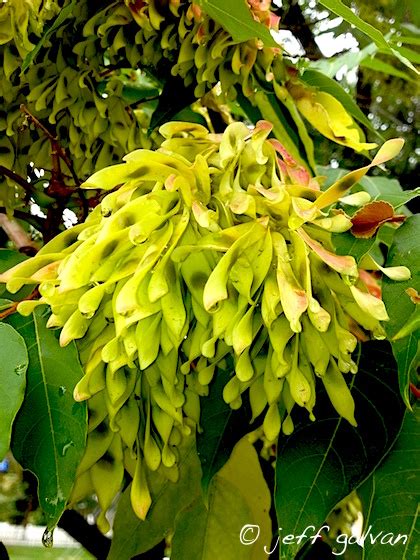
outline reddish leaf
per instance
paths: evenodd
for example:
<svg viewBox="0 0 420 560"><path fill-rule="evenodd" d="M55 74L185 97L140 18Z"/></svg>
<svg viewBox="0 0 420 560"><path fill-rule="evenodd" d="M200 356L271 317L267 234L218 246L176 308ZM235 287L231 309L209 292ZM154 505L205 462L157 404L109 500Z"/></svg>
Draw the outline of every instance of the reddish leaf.
<svg viewBox="0 0 420 560"><path fill-rule="evenodd" d="M407 216L394 214L394 209L390 203L383 201L374 201L367 204L354 214L351 220L353 224L351 231L354 236L358 238L369 238L373 236L381 225L387 222L401 222L405 220Z"/></svg>

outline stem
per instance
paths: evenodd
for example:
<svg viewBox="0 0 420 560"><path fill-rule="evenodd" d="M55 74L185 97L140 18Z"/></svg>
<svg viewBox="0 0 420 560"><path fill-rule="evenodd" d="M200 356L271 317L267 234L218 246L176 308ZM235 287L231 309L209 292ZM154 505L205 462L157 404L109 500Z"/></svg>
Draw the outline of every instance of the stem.
<svg viewBox="0 0 420 560"><path fill-rule="evenodd" d="M111 545L111 540L104 536L99 530L96 525L91 525L77 512L73 510L65 510L57 525L63 529L76 540L98 560L105 560L108 556ZM159 560L163 557L165 546L165 542L163 541L150 550L141 554L134 556L132 560Z"/></svg>
<svg viewBox="0 0 420 560"><path fill-rule="evenodd" d="M4 175L8 177L14 181L26 191L32 193L33 189L30 183L29 183L21 176L10 170L2 165L0 165L0 174Z"/></svg>
<svg viewBox="0 0 420 560"><path fill-rule="evenodd" d="M45 218L26 213L20 210L14 210L13 215L18 219L26 222L31 225L36 229L42 232L45 224ZM0 207L0 214L7 214L7 209L4 207Z"/></svg>
<svg viewBox="0 0 420 560"><path fill-rule="evenodd" d="M0 313L0 320L2 320L7 317L13 314L17 311L17 308L18 304L22 301L26 301L36 299L40 295L37 286L28 296L19 301L15 302L8 308L1 312Z"/></svg>
<svg viewBox="0 0 420 560"><path fill-rule="evenodd" d="M6 214L0 213L0 225L3 229L9 238L14 244L19 251L29 253L27 252L32 252L32 254L35 254L37 250L36 246L34 242L28 234L18 222L14 218L9 218Z"/></svg>
<svg viewBox="0 0 420 560"><path fill-rule="evenodd" d="M70 171L74 181L78 188L81 184L75 172L71 161L65 150L59 144L57 136L54 136L29 110L24 104L21 104L20 107L21 112L24 113L33 124L42 131L51 142L52 146L52 152L62 159Z"/></svg>
<svg viewBox="0 0 420 560"><path fill-rule="evenodd" d="M9 556L6 548L2 541L1 543L0 541L0 560L9 560Z"/></svg>
<svg viewBox="0 0 420 560"><path fill-rule="evenodd" d="M96 525L91 525L85 520L83 516L73 510L65 510L57 525L67 532L67 533L75 539L98 560L104 560L107 558L111 544L111 541L100 532Z"/></svg>

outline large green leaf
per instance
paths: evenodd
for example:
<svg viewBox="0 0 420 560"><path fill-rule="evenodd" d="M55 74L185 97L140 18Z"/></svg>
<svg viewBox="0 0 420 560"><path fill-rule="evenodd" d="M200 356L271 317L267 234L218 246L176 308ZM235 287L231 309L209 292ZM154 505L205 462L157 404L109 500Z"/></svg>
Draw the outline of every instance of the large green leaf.
<svg viewBox="0 0 420 560"><path fill-rule="evenodd" d="M401 53L401 50L389 43L380 31L368 23L363 20L358 16L347 6L340 0L319 0L320 5L321 4L337 15L341 17L350 24L355 26L358 30L365 34L382 50L397 57L405 65L418 74L420 73L413 65L408 58Z"/></svg>
<svg viewBox="0 0 420 560"><path fill-rule="evenodd" d="M398 42L406 44L417 45L415 46L420 46L420 37L410 36L402 36L398 35L397 38Z"/></svg>
<svg viewBox="0 0 420 560"><path fill-rule="evenodd" d="M411 271L411 279L401 282L396 282L384 277L382 295L391 320L384 325L389 339L395 336L406 323L416 307L405 290L412 288L420 292L420 248L419 244L420 232L420 215L415 215L408 218L406 222L396 231L386 262L386 266L394 266L403 265L408 267ZM405 403L409 408L409 387L410 377L418 365L419 359L418 353L420 340L420 331L416 330L403 338L392 342L392 349L398 364L400 390Z"/></svg>
<svg viewBox="0 0 420 560"><path fill-rule="evenodd" d="M366 68L389 75L393 75L394 76L411 82L415 82L416 80L412 78L409 74L400 70L387 62L383 61L376 57L368 57L361 61L360 65L365 68Z"/></svg>
<svg viewBox="0 0 420 560"><path fill-rule="evenodd" d="M55 331L46 327L46 314L44 309L38 307L31 317L22 317L17 314L10 316L7 320L23 337L27 345L29 356L26 391L24 401L15 420L12 438L12 452L22 467L31 471L36 475L39 484L38 491L40 504L45 514L48 528L54 528L63 512L72 488L77 467L84 452L87 429L87 412L85 403L76 403L73 398L73 388L83 375L74 342L65 348L60 348Z"/></svg>
<svg viewBox="0 0 420 560"><path fill-rule="evenodd" d="M352 98L343 88L339 83L322 73L312 69L307 68L301 77L302 81L332 95L339 101L348 112L352 116L368 128L372 132L376 133L371 123Z"/></svg>
<svg viewBox="0 0 420 560"><path fill-rule="evenodd" d="M178 76L170 77L164 84L158 100L157 106L152 115L149 129L151 131L174 118L177 113L189 106L195 99L193 85L186 87L182 79Z"/></svg>
<svg viewBox="0 0 420 560"><path fill-rule="evenodd" d="M201 410L200 425L202 429L197 436L197 449L201 464L202 472L202 482L203 492L207 492L211 479L223 466L229 458L232 449L242 436L253 429L249 426L249 420L243 408L235 411L223 400L223 389L230 378L230 374L226 371L219 369L215 378L210 386L209 395L201 399Z"/></svg>
<svg viewBox="0 0 420 560"><path fill-rule="evenodd" d="M420 195L420 187L410 190L403 190L398 180L394 178L390 178L382 176L364 176L353 189L353 193L360 189L364 190L370 194L373 200L382 200L390 203L394 208L405 213L410 214L409 210L403 206ZM333 168L325 166L318 166L317 170L319 174L327 178L323 190L338 180L350 171L346 169L340 168Z"/></svg>
<svg viewBox="0 0 420 560"><path fill-rule="evenodd" d="M420 533L419 519L420 479L420 447L419 410L416 415L410 412L406 412L404 422L396 443L392 450L383 463L362 485L358 490L364 508L363 552L362 556L363 560L407 560L417 558ZM391 546L389 539L395 540L399 535L403 536Z"/></svg>
<svg viewBox="0 0 420 560"><path fill-rule="evenodd" d="M365 176L359 183L365 191L369 193L374 200L383 200L390 203L395 209L401 208L403 206L408 202L420 196L420 187L412 190L408 190L404 191L397 179L380 176Z"/></svg>
<svg viewBox="0 0 420 560"><path fill-rule="evenodd" d="M173 529L176 515L191 504L201 493L200 485L201 471L194 441L188 440L183 446L179 464L180 479L175 483L166 479L158 472L148 472L148 481L152 498L152 504L145 521L140 520L133 511L130 499L131 483L121 496L114 522L114 534L108 560L127 560L138 554L148 551L164 539L167 534Z"/></svg>
<svg viewBox="0 0 420 560"><path fill-rule="evenodd" d="M9 449L13 422L23 400L26 382L26 372L28 365L28 355L24 339L13 327L5 323L0 323L0 359L1 363L0 368L0 460L2 460Z"/></svg>
<svg viewBox="0 0 420 560"><path fill-rule="evenodd" d="M346 232L338 234L332 234L332 240L337 253L338 255L348 255L353 256L356 260L358 262L370 251L375 243L375 238L364 239L362 238L357 238L349 232Z"/></svg>
<svg viewBox="0 0 420 560"><path fill-rule="evenodd" d="M310 423L305 416L298 422L292 435L279 441L278 457L276 467L275 503L279 525L282 529L282 535L300 535L307 526L319 527L324 521L332 508L371 473L389 450L398 434L404 414L404 406L398 394L398 377L388 342L369 342L363 344L358 373L352 383L352 392L356 406L357 429L336 416L324 391L318 391L315 410L316 422ZM280 547L284 558L292 558L296 552L297 544Z"/></svg>
<svg viewBox="0 0 420 560"><path fill-rule="evenodd" d="M341 167L334 168L330 166L317 166L317 172L318 176L325 178L324 182L322 185L322 190L326 190L330 186L340 179L350 171Z"/></svg>
<svg viewBox="0 0 420 560"><path fill-rule="evenodd" d="M253 17L249 6L245 0L197 0L197 2L207 14L225 28L230 34L235 41L242 42L255 38L261 39L266 47L279 47L279 44L274 40L267 27L255 20Z"/></svg>
<svg viewBox="0 0 420 560"><path fill-rule="evenodd" d="M322 59L309 62L309 68L318 70L323 74L331 78L332 78L336 75L338 71L345 67L349 71L357 68L366 57L373 55L378 51L378 47L373 43L371 43L359 51L355 52L349 52L332 57L328 59Z"/></svg>
<svg viewBox="0 0 420 560"><path fill-rule="evenodd" d="M212 560L219 557L225 560L260 560L263 554L264 545L269 546L271 539L271 522L269 514L270 502L270 493L263 477L255 449L245 438L239 442L233 451L230 459L216 476L212 479L209 490L207 506L199 499L176 518L175 532L172 542L171 560L184 560L188 558L196 560Z"/></svg>
<svg viewBox="0 0 420 560"><path fill-rule="evenodd" d="M400 46L397 44L398 45L394 45L394 48L398 50L400 54L401 54L409 60L415 64L420 64L420 54L417 52L413 50L406 47ZM399 42L397 39L397 43Z"/></svg>

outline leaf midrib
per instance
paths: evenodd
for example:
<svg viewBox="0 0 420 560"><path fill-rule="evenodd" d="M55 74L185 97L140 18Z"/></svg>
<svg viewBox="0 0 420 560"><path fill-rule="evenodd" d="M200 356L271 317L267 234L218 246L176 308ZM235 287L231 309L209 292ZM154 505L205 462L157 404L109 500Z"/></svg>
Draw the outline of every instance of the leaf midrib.
<svg viewBox="0 0 420 560"><path fill-rule="evenodd" d="M53 448L54 460L55 467L54 471L56 482L57 494L60 487L59 479L58 466L58 460L54 427L51 410L50 402L47 389L47 383L46 376L44 368L44 363L42 357L41 344L42 346L42 339L39 332L38 321L38 317L34 313L34 321L35 335L37 343L37 350L44 390L46 403L48 414L47 414L50 427L50 431L53 444Z"/></svg>

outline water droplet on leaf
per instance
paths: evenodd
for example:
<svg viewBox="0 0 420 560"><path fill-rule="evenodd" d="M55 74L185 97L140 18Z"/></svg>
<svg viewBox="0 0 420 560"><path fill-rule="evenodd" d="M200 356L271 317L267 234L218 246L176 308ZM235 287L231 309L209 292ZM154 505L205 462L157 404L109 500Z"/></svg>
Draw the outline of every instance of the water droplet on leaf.
<svg viewBox="0 0 420 560"><path fill-rule="evenodd" d="M46 528L43 534L42 538L42 542L43 546L47 548L51 548L53 545L53 531L51 531L47 528Z"/></svg>
<svg viewBox="0 0 420 560"><path fill-rule="evenodd" d="M15 374L20 376L21 375L26 371L26 366L23 364L19 364L14 368L14 372Z"/></svg>

